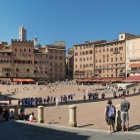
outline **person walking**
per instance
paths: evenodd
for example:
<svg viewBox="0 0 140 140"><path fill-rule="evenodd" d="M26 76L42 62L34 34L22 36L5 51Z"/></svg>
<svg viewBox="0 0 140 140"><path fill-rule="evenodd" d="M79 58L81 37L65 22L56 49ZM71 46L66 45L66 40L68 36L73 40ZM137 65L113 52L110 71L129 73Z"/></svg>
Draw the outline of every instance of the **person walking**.
<svg viewBox="0 0 140 140"><path fill-rule="evenodd" d="M108 100L107 105L105 108L104 115L105 120L107 123L109 131L108 133L110 134L113 132L115 132L115 127L114 129L115 123L116 109L112 104L112 101L110 100ZM112 128L112 132L111 131Z"/></svg>
<svg viewBox="0 0 140 140"><path fill-rule="evenodd" d="M122 95L121 98L123 100L120 105L121 109L121 113L122 127L122 131L123 131L127 130L128 132L129 126L129 113L128 112L130 108L130 102L125 99L125 95Z"/></svg>

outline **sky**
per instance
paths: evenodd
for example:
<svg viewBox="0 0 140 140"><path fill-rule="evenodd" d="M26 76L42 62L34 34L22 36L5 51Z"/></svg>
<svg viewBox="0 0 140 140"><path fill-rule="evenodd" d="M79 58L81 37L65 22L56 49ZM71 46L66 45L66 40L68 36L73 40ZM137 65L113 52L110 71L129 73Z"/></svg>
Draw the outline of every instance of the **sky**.
<svg viewBox="0 0 140 140"><path fill-rule="evenodd" d="M66 41L66 50L73 47L73 45L82 43L86 41L94 41L104 39L110 41L118 38L119 33L127 32L133 34L140 35L140 0L0 0L0 41L5 41L11 44L11 39L18 39L19 33L19 28L23 23L27 30L27 39L32 40L36 37L38 38L38 42L43 46L47 44L52 44L56 41Z"/></svg>

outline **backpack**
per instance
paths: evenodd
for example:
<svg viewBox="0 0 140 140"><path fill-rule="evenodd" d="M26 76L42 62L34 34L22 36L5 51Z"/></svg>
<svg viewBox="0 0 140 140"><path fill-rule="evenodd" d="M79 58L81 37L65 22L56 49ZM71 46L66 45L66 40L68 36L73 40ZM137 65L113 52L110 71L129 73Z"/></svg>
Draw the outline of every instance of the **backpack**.
<svg viewBox="0 0 140 140"><path fill-rule="evenodd" d="M110 117L115 117L115 108L112 104L111 106L107 106L108 110L107 108L107 116Z"/></svg>

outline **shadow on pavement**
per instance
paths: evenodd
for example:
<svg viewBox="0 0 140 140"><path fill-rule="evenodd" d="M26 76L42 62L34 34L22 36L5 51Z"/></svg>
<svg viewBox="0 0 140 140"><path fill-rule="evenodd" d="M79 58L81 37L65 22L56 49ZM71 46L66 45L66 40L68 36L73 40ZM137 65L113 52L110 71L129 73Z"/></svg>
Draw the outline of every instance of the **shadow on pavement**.
<svg viewBox="0 0 140 140"><path fill-rule="evenodd" d="M130 131L140 130L140 125L134 125L130 127L129 126Z"/></svg>
<svg viewBox="0 0 140 140"><path fill-rule="evenodd" d="M7 140L86 140L90 137L89 136L83 135L77 134L79 133L74 132L74 130L70 130L70 132L67 130L58 130L54 128L55 129L49 128L47 126L47 128L43 126L43 127L35 125L31 125L27 123L23 123L12 121L11 120L7 122L2 122L0 126L0 132L1 134L0 139ZM65 129L64 127L63 129Z"/></svg>
<svg viewBox="0 0 140 140"><path fill-rule="evenodd" d="M80 128L80 127L83 128L81 127L91 126L95 124L84 124L86 125L77 126Z"/></svg>

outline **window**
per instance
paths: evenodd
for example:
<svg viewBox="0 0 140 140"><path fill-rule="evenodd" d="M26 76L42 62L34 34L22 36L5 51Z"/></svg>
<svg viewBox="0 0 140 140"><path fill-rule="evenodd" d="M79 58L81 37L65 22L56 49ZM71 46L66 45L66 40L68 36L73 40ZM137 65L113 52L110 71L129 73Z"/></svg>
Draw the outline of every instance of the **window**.
<svg viewBox="0 0 140 140"><path fill-rule="evenodd" d="M94 52L90 51L90 55L91 54Z"/></svg>
<svg viewBox="0 0 140 140"><path fill-rule="evenodd" d="M88 56L87 58L87 62L89 60Z"/></svg>
<svg viewBox="0 0 140 140"><path fill-rule="evenodd" d="M126 50L129 51L129 46L128 47L127 45Z"/></svg>
<svg viewBox="0 0 140 140"><path fill-rule="evenodd" d="M117 62L117 58L116 56L116 60Z"/></svg>
<svg viewBox="0 0 140 140"><path fill-rule="evenodd" d="M29 69L27 69L27 72L29 72Z"/></svg>
<svg viewBox="0 0 140 140"><path fill-rule="evenodd" d="M122 57L120 57L120 61L122 61Z"/></svg>
<svg viewBox="0 0 140 140"><path fill-rule="evenodd" d="M113 52L113 48L112 49L111 47L110 52Z"/></svg>
<svg viewBox="0 0 140 140"><path fill-rule="evenodd" d="M75 58L75 62L77 62L77 58Z"/></svg>
<svg viewBox="0 0 140 140"><path fill-rule="evenodd" d="M59 56L59 59L63 59L63 57L61 56Z"/></svg>
<svg viewBox="0 0 140 140"><path fill-rule="evenodd" d="M119 50L123 50L123 47L119 47Z"/></svg>
<svg viewBox="0 0 140 140"><path fill-rule="evenodd" d="M77 65L75 65L75 68L77 68Z"/></svg>
<svg viewBox="0 0 140 140"><path fill-rule="evenodd" d="M85 61L85 58L83 58L83 61Z"/></svg>
<svg viewBox="0 0 140 140"><path fill-rule="evenodd" d="M111 58L111 62L113 62L113 58Z"/></svg>
<svg viewBox="0 0 140 140"><path fill-rule="evenodd" d="M24 49L24 52L26 52L26 49Z"/></svg>
<svg viewBox="0 0 140 140"><path fill-rule="evenodd" d="M16 68L16 72L20 71L18 70L20 69Z"/></svg>
<svg viewBox="0 0 140 140"><path fill-rule="evenodd" d="M15 52L17 52L17 48L15 48Z"/></svg>

